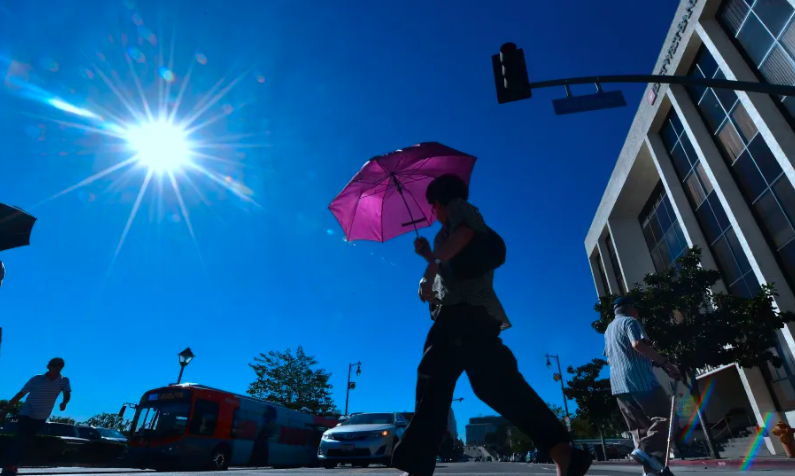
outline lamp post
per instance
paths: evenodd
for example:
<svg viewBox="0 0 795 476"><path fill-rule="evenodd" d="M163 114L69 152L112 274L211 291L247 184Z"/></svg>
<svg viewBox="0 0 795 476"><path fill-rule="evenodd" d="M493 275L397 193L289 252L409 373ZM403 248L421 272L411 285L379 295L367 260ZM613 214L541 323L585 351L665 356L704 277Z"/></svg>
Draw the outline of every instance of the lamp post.
<svg viewBox="0 0 795 476"><path fill-rule="evenodd" d="M190 348L187 348L178 354L180 367L179 378L178 376L177 384L180 384L183 374L185 367L193 360L194 356Z"/></svg>
<svg viewBox="0 0 795 476"><path fill-rule="evenodd" d="M559 380L561 385L561 389L563 396L564 409L566 414L566 422L567 430L571 433L571 425L570 416L567 403L567 399L565 395L564 379L563 378L559 357L555 355L546 354L546 365L549 370L552 366L550 358L554 358L556 360L558 369L557 380Z"/></svg>
<svg viewBox="0 0 795 476"><path fill-rule="evenodd" d="M358 362L349 364L348 379L346 394L345 415L348 416L349 398L350 390L357 388L355 382L351 382L351 372L353 365L357 366L356 375L357 377L361 375L361 362Z"/></svg>

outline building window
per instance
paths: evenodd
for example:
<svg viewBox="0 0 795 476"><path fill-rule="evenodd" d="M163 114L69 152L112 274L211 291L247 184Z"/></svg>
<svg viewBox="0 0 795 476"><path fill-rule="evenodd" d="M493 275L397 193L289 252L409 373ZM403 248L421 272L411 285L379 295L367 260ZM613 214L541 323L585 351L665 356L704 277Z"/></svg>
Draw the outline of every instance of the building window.
<svg viewBox="0 0 795 476"><path fill-rule="evenodd" d="M600 280L602 284L603 293L606 295L612 292L609 287L601 256L597 250L595 257L595 265L597 269Z"/></svg>
<svg viewBox="0 0 795 476"><path fill-rule="evenodd" d="M752 210L771 247L777 254L779 262L791 286L795 281L795 225L795 190L734 91L689 87L689 92L700 111L716 144L730 168L749 206ZM724 78L713 57L706 48L702 47L690 72L693 76Z"/></svg>
<svg viewBox="0 0 795 476"><path fill-rule="evenodd" d="M609 232L606 237L606 246L613 269L615 276L617 282L619 287L619 295L625 295L627 292L626 286L617 257L615 249L615 245Z"/></svg>
<svg viewBox="0 0 795 476"><path fill-rule="evenodd" d="M689 139L676 112L672 110L662 127L660 134L667 151L673 162L702 230L727 286L732 293L749 297L755 295L759 289L759 284L741 247L725 211L717 196Z"/></svg>
<svg viewBox="0 0 795 476"><path fill-rule="evenodd" d="M718 15L719 21L729 36L733 38L741 51L762 80L774 84L795 85L795 9L788 0L726 0ZM787 96L777 98L790 121L795 123L795 97Z"/></svg>
<svg viewBox="0 0 795 476"><path fill-rule="evenodd" d="M652 194L639 217L644 236L654 264L655 270L661 272L676 265L676 260L686 252L687 244L680 226L661 181Z"/></svg>

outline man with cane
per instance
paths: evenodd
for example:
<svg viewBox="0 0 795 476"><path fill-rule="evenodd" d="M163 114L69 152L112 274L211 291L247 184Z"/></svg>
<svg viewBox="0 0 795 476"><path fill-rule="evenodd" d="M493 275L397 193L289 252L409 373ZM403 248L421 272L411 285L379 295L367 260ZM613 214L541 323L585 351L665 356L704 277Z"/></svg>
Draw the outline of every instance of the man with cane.
<svg viewBox="0 0 795 476"><path fill-rule="evenodd" d="M612 393L616 396L619 407L636 444L636 448L630 455L634 460L643 466L646 473L660 474L664 473L668 440L670 400L653 373L653 365L662 368L668 375L677 380L681 378L679 370L653 347L642 325L638 319L638 307L630 297L619 297L614 302L615 319L610 324L605 333L605 355L609 362Z"/></svg>

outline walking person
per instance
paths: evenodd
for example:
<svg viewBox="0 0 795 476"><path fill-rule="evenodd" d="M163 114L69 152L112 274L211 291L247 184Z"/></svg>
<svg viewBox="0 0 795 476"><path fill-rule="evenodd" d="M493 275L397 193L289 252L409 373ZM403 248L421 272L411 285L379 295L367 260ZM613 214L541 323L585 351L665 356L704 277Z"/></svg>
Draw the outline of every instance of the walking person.
<svg viewBox="0 0 795 476"><path fill-rule="evenodd" d="M638 320L639 312L635 303L630 297L619 297L614 302L615 319L610 323L605 333L605 353L610 369L610 379L612 394L616 396L620 410L634 439L636 448L630 455L634 460L643 466L646 473L662 473L665 468L663 463L667 449L670 400L653 373L653 366L661 367L671 378L681 379L679 369L653 347L642 325Z"/></svg>
<svg viewBox="0 0 795 476"><path fill-rule="evenodd" d="M466 249L490 232L478 210L467 201L469 193L467 184L455 175L442 175L427 185L426 197L442 227L435 239L433 249L425 238L415 240L415 252L427 260L428 265L419 287L420 300L430 303L433 324L426 339L423 357L419 365L415 413L393 455L392 465L412 476L430 476L434 472L437 452L446 429L447 417L458 378L466 371L476 395L533 440L536 447L549 453L556 464L558 476L584 476L591 463L590 454L572 447L567 430L520 374L513 353L500 340L500 333L511 325L493 288L494 268L474 276L463 277L462 263L456 259L473 253Z"/></svg>
<svg viewBox="0 0 795 476"><path fill-rule="evenodd" d="M2 476L15 476L25 451L34 443L36 434L42 429L53 410L58 395L63 393L63 399L60 405L60 410L65 411L71 397L71 389L69 379L61 375L65 362L60 358L54 358L48 364L46 373L35 376L28 381L19 393L14 396L5 407L0 410L0 420L4 419L9 412L23 398L28 395L19 413L18 424L14 440L7 450L3 458Z"/></svg>

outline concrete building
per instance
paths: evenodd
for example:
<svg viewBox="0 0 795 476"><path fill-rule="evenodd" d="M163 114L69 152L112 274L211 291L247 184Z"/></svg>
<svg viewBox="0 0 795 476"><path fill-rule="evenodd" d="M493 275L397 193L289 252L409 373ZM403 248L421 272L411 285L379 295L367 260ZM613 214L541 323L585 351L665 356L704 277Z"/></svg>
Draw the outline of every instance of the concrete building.
<svg viewBox="0 0 795 476"><path fill-rule="evenodd" d="M774 283L779 295L774 302L780 310L795 310L795 97L781 98L761 94L657 84L648 86L587 235L585 245L598 295L624 293L647 274L670 267L687 247L697 245L703 250L702 266L719 270L723 278L720 290L750 296L761 284ZM656 65L653 74L686 75L795 85L795 0L681 0ZM742 369L735 365L701 370L700 385L712 380L715 391L707 408L708 420L718 423L728 415L746 413L754 424L761 425L767 414L795 425L795 324L781 330L776 350L786 363L781 369L769 367L769 379L758 369ZM766 448L773 454L784 454L777 439L765 438Z"/></svg>
<svg viewBox="0 0 795 476"><path fill-rule="evenodd" d="M466 445L483 445L486 443L485 438L486 434L496 432L498 427L506 421L502 416L488 416L484 417L476 417L470 418L470 423L466 427Z"/></svg>

